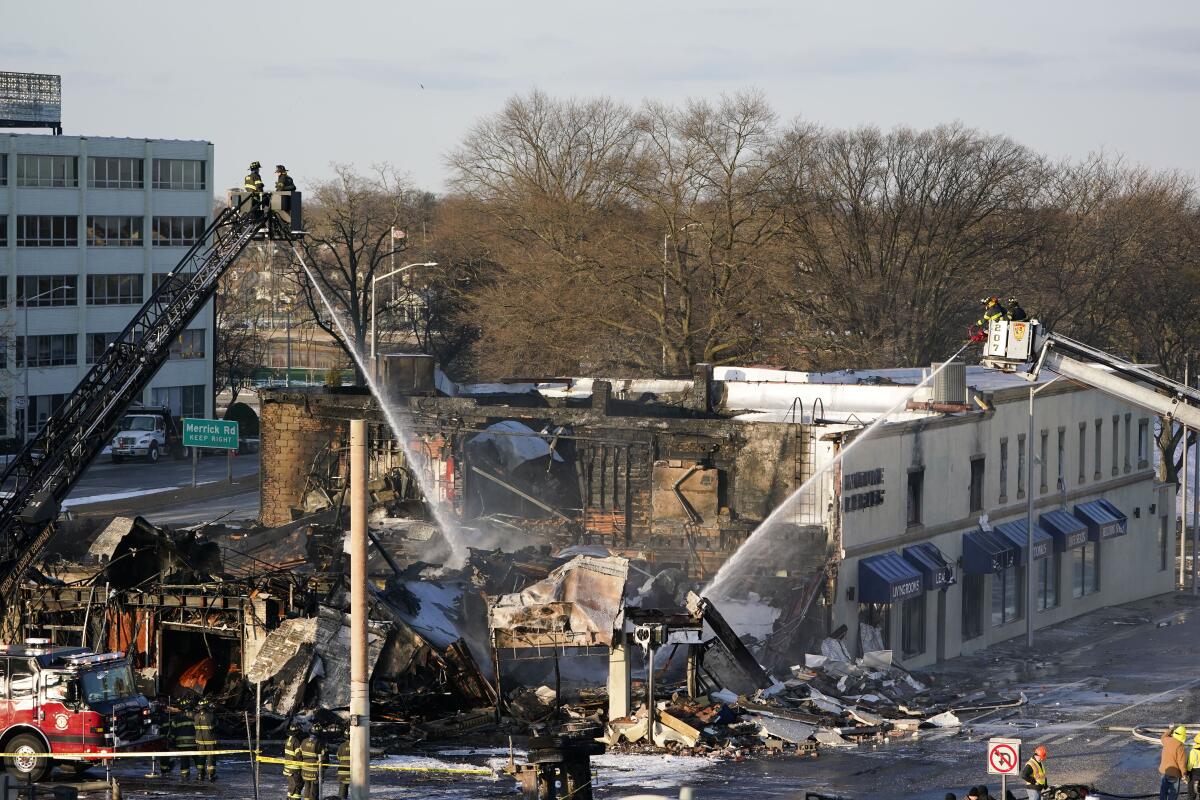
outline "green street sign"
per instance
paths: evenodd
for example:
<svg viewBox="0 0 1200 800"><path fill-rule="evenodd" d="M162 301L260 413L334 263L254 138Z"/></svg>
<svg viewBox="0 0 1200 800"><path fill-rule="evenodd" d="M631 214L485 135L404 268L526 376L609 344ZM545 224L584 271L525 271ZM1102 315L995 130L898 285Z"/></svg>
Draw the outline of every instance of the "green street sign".
<svg viewBox="0 0 1200 800"><path fill-rule="evenodd" d="M239 427L237 421L198 419L184 418L182 422L183 426L183 446L188 447L195 447L233 449L237 449L239 445Z"/></svg>

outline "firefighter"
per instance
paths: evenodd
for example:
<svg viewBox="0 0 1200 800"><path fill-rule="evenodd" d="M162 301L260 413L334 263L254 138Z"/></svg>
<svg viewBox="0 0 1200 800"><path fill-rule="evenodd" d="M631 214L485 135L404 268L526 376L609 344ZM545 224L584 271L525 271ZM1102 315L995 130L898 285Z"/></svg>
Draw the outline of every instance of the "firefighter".
<svg viewBox="0 0 1200 800"><path fill-rule="evenodd" d="M1007 309L1006 316L1008 320L1013 321L1024 322L1029 320L1029 316L1020 305L1016 297L1010 297L1007 301Z"/></svg>
<svg viewBox="0 0 1200 800"><path fill-rule="evenodd" d="M1048 787L1045 768L1045 760L1047 756L1047 750L1042 744L1035 748L1034 755L1028 760L1021 773L1021 777L1026 787L1028 800L1041 800L1042 795Z"/></svg>
<svg viewBox="0 0 1200 800"><path fill-rule="evenodd" d="M275 191L281 191L292 192L296 191L296 186L293 179L288 175L286 167L281 164L276 166L275 171L277 176L275 186Z"/></svg>
<svg viewBox="0 0 1200 800"><path fill-rule="evenodd" d="M312 725L309 734L302 742L300 752L301 760L302 794L303 800L318 800L319 786L321 775L325 762L324 746L318 725Z"/></svg>
<svg viewBox="0 0 1200 800"><path fill-rule="evenodd" d="M258 161L252 161L248 168L249 172L244 179L244 191L254 197L256 202L261 201L265 185L260 175L261 163Z"/></svg>
<svg viewBox="0 0 1200 800"><path fill-rule="evenodd" d="M981 327L989 327L992 322L999 320L1003 320L1006 316L1006 309L1000 302L999 297L992 295L980 301L984 307L982 317L977 321L977 325Z"/></svg>
<svg viewBox="0 0 1200 800"><path fill-rule="evenodd" d="M194 750L196 746L196 736L195 725L192 713L192 700L185 696L176 703L176 711L170 715L167 725L167 737L171 750L185 752ZM179 755L180 779L190 780L193 757L188 755ZM163 760L163 776L169 775L175 759L170 757ZM195 759L198 771L200 767L199 760Z"/></svg>
<svg viewBox="0 0 1200 800"><path fill-rule="evenodd" d="M304 739L304 731L300 723L293 721L288 729L288 735L284 747L284 763L283 772L287 785L287 800L301 800L303 782L301 776L301 745Z"/></svg>
<svg viewBox="0 0 1200 800"><path fill-rule="evenodd" d="M215 716L210 698L206 697L201 697L197 704L197 709L194 716L196 750L210 752L215 750L217 746ZM216 756L209 754L195 758L198 773L197 780L202 780L206 777L211 783L216 781Z"/></svg>
<svg viewBox="0 0 1200 800"><path fill-rule="evenodd" d="M351 778L350 749L348 731L340 726L334 725L331 731L336 741L340 741L334 757L337 765L337 774L339 782L339 800L347 800Z"/></svg>

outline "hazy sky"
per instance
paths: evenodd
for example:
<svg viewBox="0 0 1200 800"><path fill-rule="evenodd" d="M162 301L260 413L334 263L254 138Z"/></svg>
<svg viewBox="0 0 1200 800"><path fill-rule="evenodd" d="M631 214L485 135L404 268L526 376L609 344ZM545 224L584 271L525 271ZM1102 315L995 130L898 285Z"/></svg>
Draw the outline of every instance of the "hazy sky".
<svg viewBox="0 0 1200 800"><path fill-rule="evenodd" d="M443 158L476 119L499 109L507 96L537 88L560 96L606 94L634 103L650 97L674 102L756 86L785 119L798 116L828 126L927 126L955 120L1013 138L1055 156L1081 156L1101 148L1122 153L1130 160L1200 174L1200 2L965 2L764 2L760 3L579 1L367 2L360 0L273 2L5 0L0 35L0 70L54 72L63 75L66 134L208 139L216 144L217 187L236 185L250 159L287 164L298 181L329 174L329 162L390 162L427 188L441 190L448 173Z"/></svg>

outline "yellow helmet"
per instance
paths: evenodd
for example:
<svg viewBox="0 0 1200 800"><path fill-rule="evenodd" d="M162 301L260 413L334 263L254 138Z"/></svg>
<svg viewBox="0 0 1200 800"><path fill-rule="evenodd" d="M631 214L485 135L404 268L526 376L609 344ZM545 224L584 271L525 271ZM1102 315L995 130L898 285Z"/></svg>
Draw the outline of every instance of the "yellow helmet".
<svg viewBox="0 0 1200 800"><path fill-rule="evenodd" d="M1172 732L1172 736L1182 743L1186 741L1187 737L1187 732L1186 727L1182 725L1177 725Z"/></svg>
<svg viewBox="0 0 1200 800"><path fill-rule="evenodd" d="M1193 741L1196 745L1200 746L1200 732L1198 732L1194 737Z"/></svg>

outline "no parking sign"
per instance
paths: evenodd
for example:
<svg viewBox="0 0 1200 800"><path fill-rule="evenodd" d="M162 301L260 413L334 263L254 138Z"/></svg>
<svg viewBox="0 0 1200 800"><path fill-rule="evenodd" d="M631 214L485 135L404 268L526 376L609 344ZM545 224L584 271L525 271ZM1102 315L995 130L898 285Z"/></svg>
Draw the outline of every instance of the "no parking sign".
<svg viewBox="0 0 1200 800"><path fill-rule="evenodd" d="M1008 775L1018 775L1020 771L1020 748L1022 743L1020 739L994 738L987 742L987 766L988 774L1007 776Z"/></svg>

